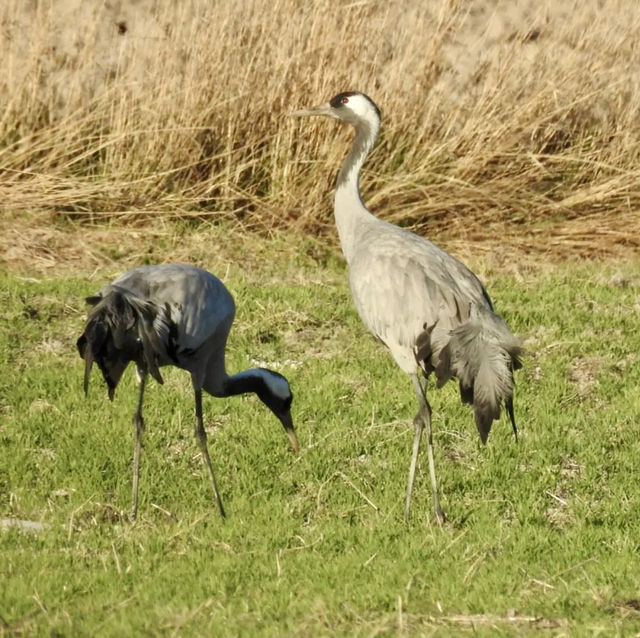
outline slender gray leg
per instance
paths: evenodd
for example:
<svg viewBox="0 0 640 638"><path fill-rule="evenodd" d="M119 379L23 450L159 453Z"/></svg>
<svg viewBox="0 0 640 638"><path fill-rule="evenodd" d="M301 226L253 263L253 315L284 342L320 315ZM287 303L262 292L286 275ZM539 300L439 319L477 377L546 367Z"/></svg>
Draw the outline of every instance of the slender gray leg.
<svg viewBox="0 0 640 638"><path fill-rule="evenodd" d="M413 449L409 471L404 512L404 517L408 522L410 511L412 490L414 481L420 443L423 430L423 420L420 413L417 414L414 420L415 431L414 436Z"/></svg>
<svg viewBox="0 0 640 638"><path fill-rule="evenodd" d="M208 470L210 479L219 509L221 515L224 519L226 516L218 489L211 462L207 446L206 435L203 424L202 397L202 393L201 389L195 389L196 417L196 422L195 435L203 457Z"/></svg>
<svg viewBox="0 0 640 638"><path fill-rule="evenodd" d="M411 490L415 472L415 467L417 460L419 445L423 427L426 427L428 448L427 448L431 486L435 516L438 523L441 524L445 521L445 514L440 506L438 492L435 470L431 421L431 409L426 397L426 386L424 389L416 374L411 375L414 386L420 405L420 409L414 420L415 428L414 446L409 476L409 483L407 489L407 498L405 506L405 517L407 518L409 514Z"/></svg>
<svg viewBox="0 0 640 638"><path fill-rule="evenodd" d="M138 370L140 381L137 409L133 417L134 433L134 447L133 470L132 499L132 504L130 516L131 520L135 520L137 515L138 501L139 471L140 465L141 441L142 433L144 429L144 423L142 415L142 411L143 399L147 375L145 371Z"/></svg>

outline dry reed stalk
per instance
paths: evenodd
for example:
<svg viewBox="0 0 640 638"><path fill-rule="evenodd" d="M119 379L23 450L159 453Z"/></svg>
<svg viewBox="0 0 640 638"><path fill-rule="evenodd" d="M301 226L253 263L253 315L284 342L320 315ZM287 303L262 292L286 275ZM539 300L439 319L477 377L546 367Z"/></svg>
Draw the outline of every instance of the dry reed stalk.
<svg viewBox="0 0 640 638"><path fill-rule="evenodd" d="M485 235L493 226L516 245L552 240L563 250L588 255L606 253L612 238L635 247L640 236L639 208L640 104L640 6L623 0L585 0L578 11L572 4L534 1L351 2L284 0L268 3L246 0L115 3L76 0L36 3L7 0L0 7L0 212L47 211L88 220L152 217L158 213L169 216L221 216L261 230L287 228L306 233L325 233L331 226L330 192L349 132L326 123L301 126L285 116L298 106L317 102L349 87L366 91L382 106L384 134L362 180L366 198L379 215L453 241Z"/></svg>

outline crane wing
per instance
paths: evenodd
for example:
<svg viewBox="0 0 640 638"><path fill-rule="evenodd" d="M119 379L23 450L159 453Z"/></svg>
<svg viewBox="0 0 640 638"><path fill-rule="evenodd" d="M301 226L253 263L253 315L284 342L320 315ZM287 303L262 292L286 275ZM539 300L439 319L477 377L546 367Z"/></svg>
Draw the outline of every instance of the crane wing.
<svg viewBox="0 0 640 638"><path fill-rule="evenodd" d="M155 331L168 348L173 363L182 351L195 351L213 335L219 332L224 333L225 341L235 313L235 304L231 295L221 281L206 271L192 266L177 264L162 264L162 265L139 267L126 273L114 281L114 285L127 289L137 296L155 305L158 309L154 323Z"/></svg>
<svg viewBox="0 0 640 638"><path fill-rule="evenodd" d="M415 371L416 362L415 353L417 347L427 347L437 352L445 345L450 331L469 319L471 305L478 304L491 309L490 301L482 285L472 272L451 256L426 240L394 226L385 224L385 233L376 232L362 238L359 251L350 262L350 283L355 305L364 323L371 332L388 346L400 367L408 373Z"/></svg>

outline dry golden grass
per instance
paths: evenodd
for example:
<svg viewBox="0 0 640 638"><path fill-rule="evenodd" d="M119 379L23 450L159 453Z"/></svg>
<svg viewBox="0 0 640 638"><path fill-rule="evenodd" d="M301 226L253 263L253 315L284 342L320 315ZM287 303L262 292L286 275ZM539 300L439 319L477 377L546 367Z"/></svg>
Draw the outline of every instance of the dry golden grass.
<svg viewBox="0 0 640 638"><path fill-rule="evenodd" d="M8 0L0 6L0 207L3 214L3 245L17 257L22 221L38 239L56 219L70 216L93 222L149 223L149 218L224 218L261 231L282 228L318 235L332 229L330 190L350 132L330 122L300 122L285 116L296 107L326 100L339 90L357 88L370 94L383 109L383 136L368 165L363 184L368 205L385 219L411 225L461 253L469 242L481 241L487 253L501 244L505 252L590 256L633 254L640 248L640 123L637 106L640 102L640 6L623 0L570 2L534 1L355 2L278 0L272 3L192 0L179 3L144 0L135 3L70 0L31 2Z"/></svg>

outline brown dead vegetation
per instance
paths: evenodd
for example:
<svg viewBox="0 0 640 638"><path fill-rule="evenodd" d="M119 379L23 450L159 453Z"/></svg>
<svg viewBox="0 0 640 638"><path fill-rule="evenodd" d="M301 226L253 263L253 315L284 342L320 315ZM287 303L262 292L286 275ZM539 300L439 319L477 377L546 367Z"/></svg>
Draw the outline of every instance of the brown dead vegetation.
<svg viewBox="0 0 640 638"><path fill-rule="evenodd" d="M268 233L280 229L317 236L333 233L330 190L350 132L328 122L304 123L286 117L294 108L327 99L340 90L356 88L369 93L383 109L383 135L367 166L362 186L369 206L387 220L410 225L464 257L466 252L543 260L574 256L593 258L636 255L640 247L640 120L637 106L640 102L640 6L625 1L568 3L535 0L411 3L278 0L274 3L191 0L179 3L62 0L53 4L9 0L0 6L0 207L4 263L78 261L91 265L105 259L103 245L131 234L167 232L167 220L223 220L238 228ZM102 228L84 234L58 222L70 218Z"/></svg>

